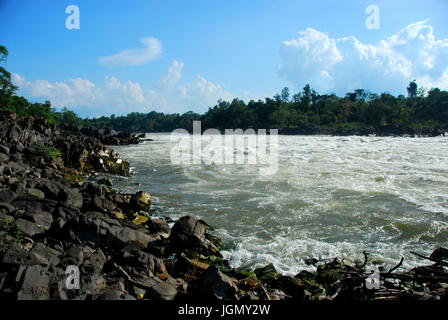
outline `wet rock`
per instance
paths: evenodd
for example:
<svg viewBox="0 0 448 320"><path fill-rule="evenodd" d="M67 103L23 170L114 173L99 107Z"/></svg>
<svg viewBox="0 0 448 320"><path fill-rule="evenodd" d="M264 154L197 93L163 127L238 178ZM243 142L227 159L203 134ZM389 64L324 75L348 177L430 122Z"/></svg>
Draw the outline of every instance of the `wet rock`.
<svg viewBox="0 0 448 320"><path fill-rule="evenodd" d="M440 260L448 260L448 249L446 248L441 247L436 249L431 253L430 257L431 259Z"/></svg>
<svg viewBox="0 0 448 320"><path fill-rule="evenodd" d="M190 216L186 216L181 218L176 222L171 230L170 238L170 242L174 251L180 251L178 250L188 249L196 251L199 253L210 255L209 254L220 256L219 250L211 242L206 239L205 234L207 227L206 223L200 220L198 220Z"/></svg>
<svg viewBox="0 0 448 320"><path fill-rule="evenodd" d="M109 178L105 177L103 178L102 178L98 180L98 184L107 186L112 187L112 182Z"/></svg>
<svg viewBox="0 0 448 320"><path fill-rule="evenodd" d="M206 270L202 276L198 289L198 293L203 296L208 298L213 297L218 299L231 300L237 300L238 298L237 293L238 289L231 279L220 271L217 266L211 266Z"/></svg>
<svg viewBox="0 0 448 320"><path fill-rule="evenodd" d="M130 205L132 210L137 212L142 211L149 211L151 203L151 198L150 194L142 191L140 191L133 195L132 196L130 200Z"/></svg>
<svg viewBox="0 0 448 320"><path fill-rule="evenodd" d="M280 275L279 274L273 265L274 264L270 264L262 268L258 268L253 271L256 275L258 279L264 282L272 282L277 280Z"/></svg>

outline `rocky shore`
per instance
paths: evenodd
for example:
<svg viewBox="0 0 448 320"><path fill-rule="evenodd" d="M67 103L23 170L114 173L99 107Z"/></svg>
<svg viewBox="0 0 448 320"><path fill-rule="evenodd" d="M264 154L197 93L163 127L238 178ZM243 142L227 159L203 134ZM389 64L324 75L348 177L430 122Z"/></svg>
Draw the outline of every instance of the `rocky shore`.
<svg viewBox="0 0 448 320"><path fill-rule="evenodd" d="M232 300L248 301L259 300L446 300L448 296L447 249L439 248L426 258L431 264L398 273L401 263L394 267L379 266L378 285L371 283L370 264L367 253L357 261L352 262L336 258L323 261L311 259L306 262L317 267L315 272L303 271L293 277L279 274L272 265L254 270L232 270L220 252L221 241L213 235L212 228L205 222L188 215L174 222L167 218L153 218L150 213L151 195L143 191L132 194L124 194L114 189L110 180L97 173L130 176L130 165L107 145L137 144L140 139L135 135L104 129L69 127L59 128L42 119L18 117L14 114L2 113L0 117L0 299L109 300L173 300L177 301ZM76 280L79 274L79 287Z"/></svg>

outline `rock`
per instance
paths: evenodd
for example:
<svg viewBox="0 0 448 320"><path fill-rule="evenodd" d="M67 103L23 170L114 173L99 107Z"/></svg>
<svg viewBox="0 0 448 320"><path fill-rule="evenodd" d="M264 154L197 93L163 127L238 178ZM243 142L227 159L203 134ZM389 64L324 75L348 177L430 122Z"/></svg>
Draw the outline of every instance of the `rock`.
<svg viewBox="0 0 448 320"><path fill-rule="evenodd" d="M26 216L30 218L39 228L43 228L45 231L50 229L51 225L53 221L53 217L51 213L42 211L39 211L31 214L27 213Z"/></svg>
<svg viewBox="0 0 448 320"><path fill-rule="evenodd" d="M10 154L10 148L7 147L2 144L0 144L0 153L2 153L8 155Z"/></svg>
<svg viewBox="0 0 448 320"><path fill-rule="evenodd" d="M74 188L64 188L62 189L61 189L57 197L58 200L65 205L71 207L77 208L81 208L83 205L83 196L81 192L78 189Z"/></svg>
<svg viewBox="0 0 448 320"><path fill-rule="evenodd" d="M19 292L17 298L19 300L46 300L50 299L49 288L49 284L50 278L48 268L40 265L33 265L27 267L25 273L23 281Z"/></svg>
<svg viewBox="0 0 448 320"><path fill-rule="evenodd" d="M31 237L43 234L46 230L41 226L39 226L32 222L21 218L18 218L15 223L17 228L21 231L26 235Z"/></svg>
<svg viewBox="0 0 448 320"><path fill-rule="evenodd" d="M130 244L137 244L144 248L146 248L151 241L157 240L157 238L131 228L122 226L120 224L117 220L108 217L98 212L88 212L83 216L78 216L71 219L64 225L63 232L68 235L71 241L74 241L78 243L86 243L91 246L106 247L120 249Z"/></svg>
<svg viewBox="0 0 448 320"><path fill-rule="evenodd" d="M12 191L10 190L5 189L1 189L0 192L0 202L12 203L15 199L17 195Z"/></svg>
<svg viewBox="0 0 448 320"><path fill-rule="evenodd" d="M153 255L139 250L139 247L133 246L128 246L123 253L123 261L127 266L131 266L135 270L135 274L140 274L151 275L160 276L158 275L166 276L167 271L163 262L161 259L157 258Z"/></svg>
<svg viewBox="0 0 448 320"><path fill-rule="evenodd" d="M96 299L99 300L113 300L111 301L118 300L135 300L137 299L128 294L127 293L116 290L113 290L107 289Z"/></svg>
<svg viewBox="0 0 448 320"><path fill-rule="evenodd" d="M109 178L105 177L103 178L102 178L98 180L98 184L99 184L107 186L112 187L112 182Z"/></svg>
<svg viewBox="0 0 448 320"><path fill-rule="evenodd" d="M448 249L446 248L440 247L436 249L431 253L430 258L437 260L448 260Z"/></svg>
<svg viewBox="0 0 448 320"><path fill-rule="evenodd" d="M8 203L2 202L0 202L0 210L6 210L10 213L14 212L15 211L15 207L12 205Z"/></svg>
<svg viewBox="0 0 448 320"><path fill-rule="evenodd" d="M172 231L171 230L168 224L165 220L157 218L153 218L155 219L150 219L146 224L146 225L151 233L162 234L168 234Z"/></svg>
<svg viewBox="0 0 448 320"><path fill-rule="evenodd" d="M194 248L202 245L206 239L205 240L206 225L201 221L194 218L190 216L186 216L181 218L176 222L171 230L170 238L170 242L176 247L183 248Z"/></svg>
<svg viewBox="0 0 448 320"><path fill-rule="evenodd" d="M43 255L38 253L40 251L28 251L23 249L16 244L13 244L9 249L4 255L1 262L3 264L20 266L21 265L40 265L49 266L50 264L49 260Z"/></svg>
<svg viewBox="0 0 448 320"><path fill-rule="evenodd" d="M210 298L211 296L218 299L231 300L238 300L238 289L231 279L220 271L217 266L210 266L204 273L201 279L198 289L198 293L203 296Z"/></svg>
<svg viewBox="0 0 448 320"><path fill-rule="evenodd" d="M45 199L45 195L44 192L41 191L37 189L35 189L31 188L33 189L29 189L28 188L27 193L30 195L39 199Z"/></svg>
<svg viewBox="0 0 448 320"><path fill-rule="evenodd" d="M177 294L177 290L172 286L157 278L141 278L137 280L145 286L146 293L144 298L149 298L153 300L158 301L174 300Z"/></svg>
<svg viewBox="0 0 448 320"><path fill-rule="evenodd" d="M151 198L150 194L142 191L135 193L132 197L131 196L130 203L131 209L137 212L142 211L149 211L151 203Z"/></svg>
<svg viewBox="0 0 448 320"><path fill-rule="evenodd" d="M254 272L259 280L263 281L264 282L272 282L276 280L280 276L277 271L273 265L274 264L270 264L262 268L258 268L254 270Z"/></svg>
<svg viewBox="0 0 448 320"><path fill-rule="evenodd" d="M3 153L0 153L0 163L5 163L9 161L9 156Z"/></svg>

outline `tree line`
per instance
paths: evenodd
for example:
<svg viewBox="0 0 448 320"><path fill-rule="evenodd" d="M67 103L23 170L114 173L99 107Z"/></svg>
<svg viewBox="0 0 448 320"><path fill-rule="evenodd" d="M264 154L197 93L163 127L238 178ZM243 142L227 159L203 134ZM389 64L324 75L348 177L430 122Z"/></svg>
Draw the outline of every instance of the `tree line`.
<svg viewBox="0 0 448 320"><path fill-rule="evenodd" d="M116 130L138 132L169 132L180 127L191 131L193 120L202 120L202 128L232 129L265 128L263 129L277 128L284 132L335 133L354 132L392 127L415 133L446 130L448 126L448 92L435 88L428 91L419 87L414 79L407 87L407 96L401 95L395 96L385 92L380 94L373 93L363 89L358 89L348 93L341 97L334 94L319 94L308 84L299 92L292 94L286 86L280 93L268 98L246 102L237 98L230 101L220 101L203 114L192 112L167 114L153 111L146 113L133 112L122 116L113 115L96 118L81 118L74 112L66 108L57 112L48 101L44 103L31 103L26 99L15 94L17 87L12 83L10 73L0 65L0 109L24 116L28 115L44 117L57 124L66 124L83 126L110 127ZM8 54L7 48L0 46L0 63L5 62Z"/></svg>

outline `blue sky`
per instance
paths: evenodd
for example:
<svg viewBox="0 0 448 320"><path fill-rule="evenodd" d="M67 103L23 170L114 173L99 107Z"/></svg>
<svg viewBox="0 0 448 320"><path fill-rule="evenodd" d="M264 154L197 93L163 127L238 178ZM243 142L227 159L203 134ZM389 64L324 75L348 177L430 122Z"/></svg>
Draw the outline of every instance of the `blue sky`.
<svg viewBox="0 0 448 320"><path fill-rule="evenodd" d="M73 0L69 1L41 0L0 0L0 44L7 46L10 52L7 67L20 87L19 93L34 101L50 100L55 107L69 107L83 116L97 116L103 114L124 114L132 111L147 112L154 110L166 112L205 111L219 99L241 98L245 100L271 97L286 85L294 92L309 83L320 92L343 94L349 90L361 87L377 92L386 91L396 94L405 93L406 81L416 79L427 88L438 86L448 90L448 0L385 0L381 1L347 0L336 1L326 0L270 0L220 1L213 0L157 1ZM66 15L65 10L68 5L77 5L80 10L80 30L68 30L65 26ZM369 5L376 5L380 10L380 29L366 29L365 22L369 15L365 11Z"/></svg>

